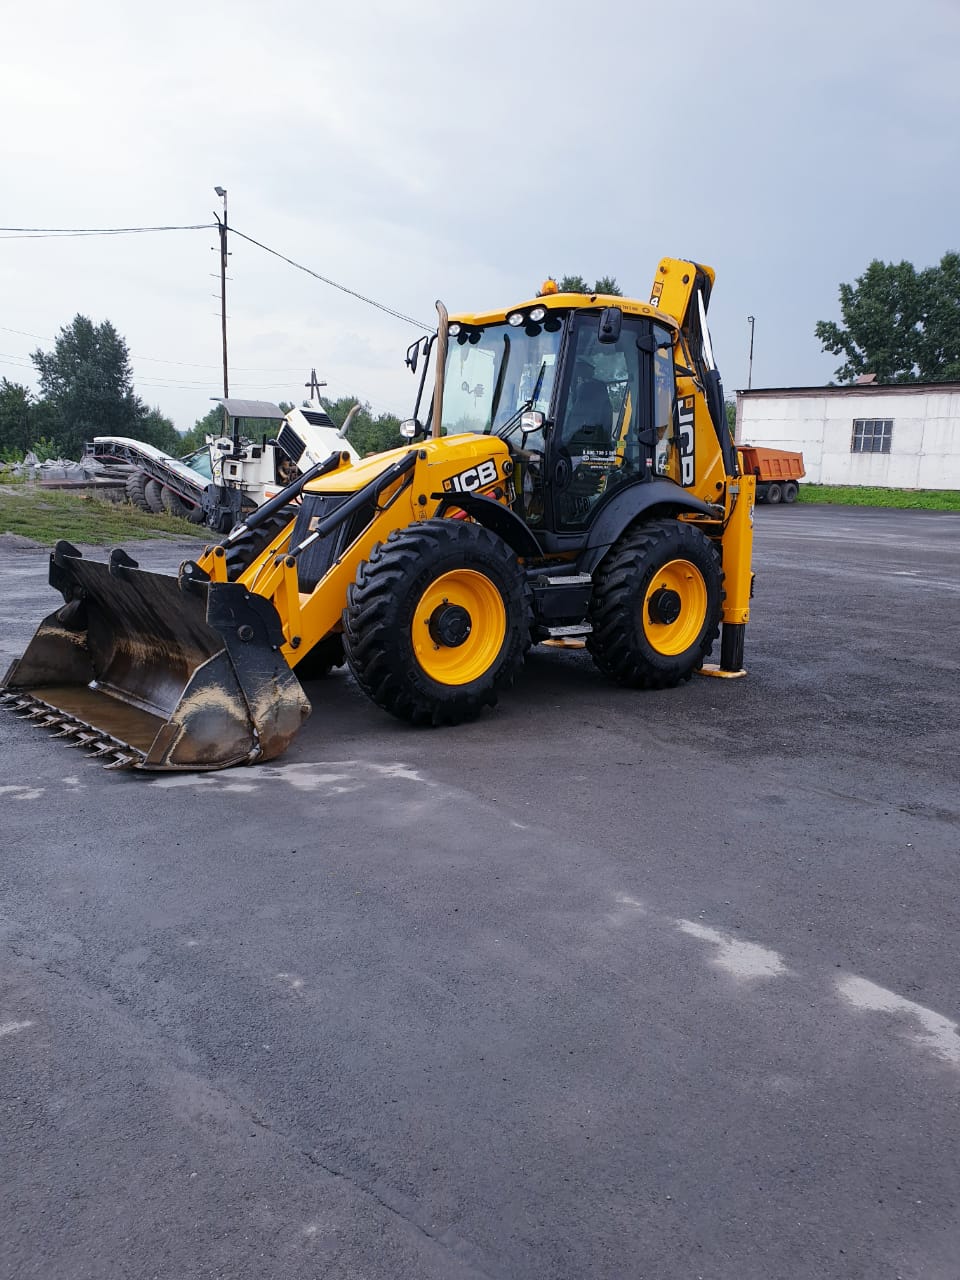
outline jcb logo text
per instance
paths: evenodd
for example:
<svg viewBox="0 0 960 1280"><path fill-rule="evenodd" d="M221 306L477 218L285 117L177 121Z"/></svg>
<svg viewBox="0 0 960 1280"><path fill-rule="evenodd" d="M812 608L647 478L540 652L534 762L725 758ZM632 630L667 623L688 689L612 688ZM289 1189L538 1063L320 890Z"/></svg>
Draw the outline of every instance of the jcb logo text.
<svg viewBox="0 0 960 1280"><path fill-rule="evenodd" d="M494 482L497 478L497 468L495 460L490 459L443 482L443 491L469 493Z"/></svg>

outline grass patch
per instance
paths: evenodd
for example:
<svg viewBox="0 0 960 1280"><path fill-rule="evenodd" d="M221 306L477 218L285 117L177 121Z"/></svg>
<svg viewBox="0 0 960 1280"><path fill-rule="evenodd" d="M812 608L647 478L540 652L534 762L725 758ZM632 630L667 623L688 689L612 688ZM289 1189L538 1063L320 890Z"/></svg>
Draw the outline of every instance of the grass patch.
<svg viewBox="0 0 960 1280"><path fill-rule="evenodd" d="M859 486L829 486L802 483L800 487L799 502L888 508L960 511L960 490L914 490Z"/></svg>
<svg viewBox="0 0 960 1280"><path fill-rule="evenodd" d="M101 546L152 538L176 540L211 540L211 531L170 515L147 514L127 504L116 504L88 495L44 489L31 485L0 491L0 533L9 532L51 547L59 539Z"/></svg>

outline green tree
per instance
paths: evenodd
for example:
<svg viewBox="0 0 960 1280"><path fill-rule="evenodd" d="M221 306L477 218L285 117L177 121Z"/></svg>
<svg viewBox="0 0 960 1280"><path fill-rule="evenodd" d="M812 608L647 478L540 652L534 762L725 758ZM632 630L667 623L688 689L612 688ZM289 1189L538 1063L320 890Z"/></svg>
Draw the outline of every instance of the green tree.
<svg viewBox="0 0 960 1280"><path fill-rule="evenodd" d="M184 452L182 435L178 432L172 420L165 416L158 407L142 412L136 427L136 438L174 456L178 456Z"/></svg>
<svg viewBox="0 0 960 1280"><path fill-rule="evenodd" d="M56 441L60 425L56 409L47 401L38 398L27 388L4 378L0 382L0 453L9 458L20 460L27 451L42 452L44 457L54 455L61 451Z"/></svg>
<svg viewBox="0 0 960 1280"><path fill-rule="evenodd" d="M34 437L32 415L34 404L33 397L29 389L19 384L11 382L4 377L0 383L0 452L12 458L21 458L30 447Z"/></svg>
<svg viewBox="0 0 960 1280"><path fill-rule="evenodd" d="M832 321L818 321L814 331L824 350L845 357L845 361L835 372L840 382L851 382L861 375L872 372L880 383L960 380L960 253L945 253L939 265L918 271L910 262L886 263L874 259L854 285L840 283L839 292L842 326Z"/></svg>
<svg viewBox="0 0 960 1280"><path fill-rule="evenodd" d="M939 266L928 268L920 273L920 282L924 300L924 313L922 330L917 339L917 362L919 379L925 381L947 381L960 380L960 253L948 252L942 257Z"/></svg>
<svg viewBox="0 0 960 1280"><path fill-rule="evenodd" d="M55 409L59 418L57 443L65 454L78 457L85 441L96 435L117 435L134 437L145 412L144 407L133 391L128 349L125 341L108 320L95 326L90 319L78 314L70 324L61 329L52 352L35 351L30 355L38 373L44 397Z"/></svg>
<svg viewBox="0 0 960 1280"><path fill-rule="evenodd" d="M222 406L215 405L202 417L197 419L193 427L183 433L178 451L181 456L187 453L192 452L204 446L208 435L221 436L224 427Z"/></svg>
<svg viewBox="0 0 960 1280"><path fill-rule="evenodd" d="M560 292L569 292L585 294L610 294L622 297L622 291L614 277L606 276L597 279L592 289L588 284L586 278L581 275L565 275L559 279L558 288Z"/></svg>

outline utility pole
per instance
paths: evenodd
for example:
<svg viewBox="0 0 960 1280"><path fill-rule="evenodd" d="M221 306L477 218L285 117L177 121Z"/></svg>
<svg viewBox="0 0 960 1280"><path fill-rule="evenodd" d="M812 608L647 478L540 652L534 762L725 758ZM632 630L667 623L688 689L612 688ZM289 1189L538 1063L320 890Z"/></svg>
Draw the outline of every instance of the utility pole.
<svg viewBox="0 0 960 1280"><path fill-rule="evenodd" d="M754 336L754 332L755 318L751 314L747 318L750 329L749 364L748 365L748 391L752 386L752 370L753 358Z"/></svg>
<svg viewBox="0 0 960 1280"><path fill-rule="evenodd" d="M309 389L310 394L309 399L311 404L315 399L319 405L320 400L320 388L327 385L325 381L318 381L315 368L311 368L310 382L304 384L305 388Z"/></svg>
<svg viewBox="0 0 960 1280"><path fill-rule="evenodd" d="M227 190L220 186L215 186L215 193L223 199L223 213L222 218L215 213L219 228L221 268L220 272L221 286L221 317L222 339L223 378L223 395L226 400L229 395L227 342L226 283L226 274L228 253L227 248Z"/></svg>

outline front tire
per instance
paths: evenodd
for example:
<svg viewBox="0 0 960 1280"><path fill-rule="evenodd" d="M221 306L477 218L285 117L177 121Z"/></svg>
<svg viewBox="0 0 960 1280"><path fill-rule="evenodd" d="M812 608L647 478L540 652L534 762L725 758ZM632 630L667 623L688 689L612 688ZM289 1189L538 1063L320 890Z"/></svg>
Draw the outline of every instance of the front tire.
<svg viewBox="0 0 960 1280"><path fill-rule="evenodd" d="M139 470L134 470L125 482L125 491L128 501L139 510L150 513L151 509L146 501L144 489L148 478L145 473Z"/></svg>
<svg viewBox="0 0 960 1280"><path fill-rule="evenodd" d="M474 717L514 681L530 642L530 613L524 576L513 551L490 530L467 521L432 519L392 532L385 543L375 545L368 560L360 564L344 613L344 645L348 663L361 689L380 707L397 717L415 724L456 724Z"/></svg>
<svg viewBox="0 0 960 1280"><path fill-rule="evenodd" d="M658 689L683 684L702 665L719 633L723 594L721 562L711 541L693 525L666 517L626 531L597 570L589 615L593 630L587 638L587 648L600 670L619 683L633 688Z"/></svg>

